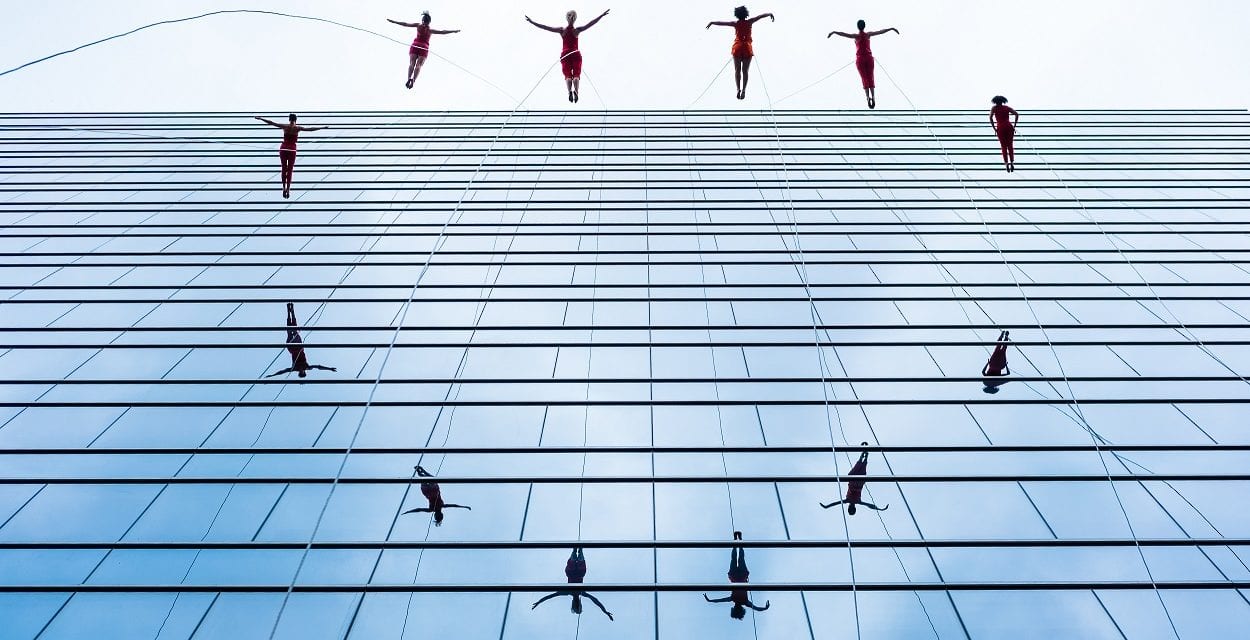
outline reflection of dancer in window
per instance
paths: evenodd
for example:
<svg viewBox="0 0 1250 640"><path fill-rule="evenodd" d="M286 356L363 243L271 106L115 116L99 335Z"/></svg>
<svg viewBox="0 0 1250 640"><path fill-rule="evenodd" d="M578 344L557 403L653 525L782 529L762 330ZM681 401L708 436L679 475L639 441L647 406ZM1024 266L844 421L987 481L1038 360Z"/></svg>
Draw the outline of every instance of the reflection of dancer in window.
<svg viewBox="0 0 1250 640"><path fill-rule="evenodd" d="M578 15L576 11L571 10L566 13L566 27L558 28L537 23L525 15L525 19L532 25L547 31L560 34L562 38L561 64L570 102L578 102L579 96L580 79L583 59L579 47L578 35L586 30L592 27L608 14L610 10L606 10L600 15L581 27L574 26Z"/></svg>
<svg viewBox="0 0 1250 640"><path fill-rule="evenodd" d="M827 504L821 503L822 508L827 509L840 504L848 505L847 513L853 516L856 512L856 505L861 505L874 510L881 511L888 509L888 505L880 507L862 500L862 493L865 481L861 480L848 480L846 497L842 500ZM864 451L848 474L854 476L862 476L866 474L868 456L868 452ZM868 442L863 442L860 446L867 446Z"/></svg>
<svg viewBox="0 0 1250 640"><path fill-rule="evenodd" d="M422 12L420 23L408 23L387 19L391 23L406 27L415 27L417 31L415 38L409 49L410 63L407 75L406 87L411 89L423 66L428 56L431 35L441 35L458 33L460 30L438 30L430 28L431 18L429 12Z"/></svg>
<svg viewBox="0 0 1250 640"><path fill-rule="evenodd" d="M997 393L998 387L1009 381L1005 378L1010 375L1007 359L1007 352L1009 344L1009 332L1005 330L1000 333L996 346L982 371L984 388L985 393Z"/></svg>
<svg viewBox="0 0 1250 640"><path fill-rule="evenodd" d="M996 96L991 99L994 105L990 111L990 122L999 140L1003 158L1007 172L1014 172L1014 133L1018 124L1019 116L1018 112L1006 104L1008 100L1002 96Z"/></svg>
<svg viewBox="0 0 1250 640"><path fill-rule="evenodd" d="M315 127L308 127L296 125L297 115L292 112L289 116L289 123L284 125L256 115L255 119L283 130L283 140L279 151L281 166L281 177L283 192L283 198L289 198L296 156L298 136L300 132L327 129L327 126Z"/></svg>
<svg viewBox="0 0 1250 640"><path fill-rule="evenodd" d="M897 34L901 34L895 27L871 32L865 31L866 22L860 19L857 23L858 33L852 34L836 31L830 32L827 37L835 35L855 40L856 49L856 67L859 72L869 108L875 109L875 60L872 54L870 43L872 37L884 34L893 31Z"/></svg>
<svg viewBox="0 0 1250 640"><path fill-rule="evenodd" d="M336 372L337 368L318 365L309 364L299 331L293 303L287 303L287 349L290 355L292 363L291 367L286 368L265 377L273 377L293 372L297 373L300 378L306 377L309 370L314 369Z"/></svg>
<svg viewBox="0 0 1250 640"><path fill-rule="evenodd" d="M568 589L554 592L545 596L534 603L532 609L553 598L561 596L572 596L571 611L579 616L583 611L581 597L585 596L601 609L610 620L614 620L613 614L607 610L599 600L588 592L581 590ZM583 551L580 547L575 547L572 551L566 564L565 573L569 584L583 584L587 571L587 566Z"/></svg>
<svg viewBox="0 0 1250 640"><path fill-rule="evenodd" d="M744 618L748 607L755 611L766 611L771 604L768 600L763 607L758 607L749 600L747 588L734 588L728 597L713 599L704 594L705 600L710 603L720 603L729 602L733 603L730 613L732 618L740 620ZM731 561L728 572L728 578L731 583L738 584L747 584L749 579L749 572L745 559L745 553L743 547L736 544L731 550ZM734 540L742 541L742 532L734 531Z"/></svg>
<svg viewBox="0 0 1250 640"><path fill-rule="evenodd" d="M711 26L722 26L733 27L735 31L735 39L731 48L731 55L733 59L735 71L735 81L737 89L737 99L744 100L747 85L750 65L753 57L752 30L754 23L766 17L775 22L774 14L766 13L750 18L748 10L745 6L740 6L734 9L734 14L737 20L733 22L723 21L712 21L704 28L709 30Z"/></svg>
<svg viewBox="0 0 1250 640"><path fill-rule="evenodd" d="M422 508L416 508L403 512L406 514L428 512L433 514L435 526L441 526L444 516L443 510L450 508L461 508L471 511L471 507L457 504L445 503L441 495L441 489L437 482L427 480L421 482L420 489L423 495L428 500L428 507ZM418 475L423 478L430 478L435 477L418 464L415 468Z"/></svg>

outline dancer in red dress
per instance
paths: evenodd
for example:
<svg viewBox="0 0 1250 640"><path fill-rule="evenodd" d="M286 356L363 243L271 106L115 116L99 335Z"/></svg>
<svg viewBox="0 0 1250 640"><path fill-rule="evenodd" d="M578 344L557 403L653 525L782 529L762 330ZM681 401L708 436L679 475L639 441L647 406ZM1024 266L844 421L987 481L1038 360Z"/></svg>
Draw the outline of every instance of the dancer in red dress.
<svg viewBox="0 0 1250 640"><path fill-rule="evenodd" d="M735 31L735 39L731 48L731 55L734 63L737 92L736 98L742 101L745 97L750 65L753 57L752 30L754 23L766 17L775 22L775 16L771 13L766 13L750 18L748 9L744 6L740 6L734 9L734 14L737 20L732 22L724 21L713 21L708 23L705 29L715 26L733 27Z"/></svg>
<svg viewBox="0 0 1250 640"><path fill-rule="evenodd" d="M999 140L1003 158L1007 172L1014 172L1014 133L1018 123L1019 115L1017 111L1007 105L1007 99L1002 96L996 96L991 99L994 105L990 111L990 122Z"/></svg>
<svg viewBox="0 0 1250 640"><path fill-rule="evenodd" d="M569 101L575 103L579 101L580 78L582 70L582 57L579 47L579 35L596 24L608 14L610 10L606 10L600 15L581 27L574 26L578 15L576 11L571 10L566 13L567 23L565 27L559 28L543 25L532 20L529 16L525 16L526 20L532 25L541 29L555 33L560 34L562 41L561 62L563 74L565 78Z"/></svg>
<svg viewBox="0 0 1250 640"><path fill-rule="evenodd" d="M830 32L827 37L836 35L855 40L856 49L856 67L859 72L869 108L875 109L875 61L873 57L870 42L870 38L893 31L897 34L902 34L895 28L890 28L869 32L865 31L866 25L865 20L859 20L857 23L858 33L852 34L836 31Z"/></svg>
<svg viewBox="0 0 1250 640"><path fill-rule="evenodd" d="M889 506L880 507L862 500L862 492L866 481L860 480L851 480L847 482L848 487L846 497L842 500L827 504L821 503L822 508L827 509L840 504L848 505L847 514L853 516L856 512L856 505L861 505L877 511L885 511ZM864 451L848 474L854 476L861 476L866 475L868 452ZM867 446L868 442L863 442L860 446Z"/></svg>
<svg viewBox="0 0 1250 640"><path fill-rule="evenodd" d="M416 36L409 49L410 63L407 75L406 88L412 89L415 81L419 74L428 56L431 35L442 35L459 33L459 30L438 30L430 28L431 18L430 12L422 12L420 23L406 23L387 18L387 22L406 27L415 27L417 31Z"/></svg>
<svg viewBox="0 0 1250 640"><path fill-rule="evenodd" d="M746 607L761 612L767 610L771 604L768 600L762 608L751 603L747 588L736 588L731 590L730 595L724 598L712 599L703 594L706 601L710 603L732 602L730 614L733 619L741 620L745 617ZM731 550L731 561L728 573L728 580L734 584L747 584L749 580L749 571L745 561L745 552L742 546L736 544ZM735 541L742 540L742 533L736 530L733 535Z"/></svg>
<svg viewBox="0 0 1250 640"><path fill-rule="evenodd" d="M254 118L267 124L283 130L283 141L280 147L279 153L281 164L281 176L283 192L283 198L289 198L297 147L298 136L301 131L314 131L330 128L326 126L316 127L300 126L296 124L297 116L293 112L289 117L289 123L284 125L259 116Z"/></svg>
<svg viewBox="0 0 1250 640"><path fill-rule="evenodd" d="M1000 334L996 345L982 372L985 393L997 393L998 387L1009 381L1005 378L1010 375L1007 359L1007 353L1009 341L1009 332L1005 330L1000 332Z"/></svg>
<svg viewBox="0 0 1250 640"><path fill-rule="evenodd" d="M287 303L287 349L290 355L292 363L291 367L280 370L265 377L273 377L293 372L297 373L300 378L306 377L309 370L314 369L336 372L337 368L318 365L309 364L299 331L293 303Z"/></svg>
<svg viewBox="0 0 1250 640"><path fill-rule="evenodd" d="M566 595L572 597L571 610L574 614L580 615L583 611L581 597L586 597L599 607L610 620L614 620L613 616L598 599L586 591L574 589L568 589L554 592L545 596L534 603L532 609L553 598ZM565 573L569 584L582 584L587 573L587 566L583 550L579 547L575 547L566 563Z"/></svg>
<svg viewBox="0 0 1250 640"><path fill-rule="evenodd" d="M459 508L471 510L470 506L449 503L445 503L441 495L441 490L439 484L431 480L421 481L420 489L422 494L428 502L428 507L411 509L403 513L406 514L428 512L433 514L435 526L441 526L444 516L443 510L450 508ZM421 478L433 478L422 466L418 465L414 468Z"/></svg>

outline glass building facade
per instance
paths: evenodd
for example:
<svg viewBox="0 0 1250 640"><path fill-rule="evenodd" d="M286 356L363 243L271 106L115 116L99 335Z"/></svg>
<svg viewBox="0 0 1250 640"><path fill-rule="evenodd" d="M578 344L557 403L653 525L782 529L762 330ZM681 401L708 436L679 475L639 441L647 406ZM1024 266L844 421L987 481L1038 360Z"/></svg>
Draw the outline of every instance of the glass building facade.
<svg viewBox="0 0 1250 640"><path fill-rule="evenodd" d="M1243 111L1062 111L1025 111L1016 144L1018 172L1006 174L985 111L338 112L301 114L300 124L333 128L302 134L291 199L280 196L276 132L241 113L9 114L0 117L0 639L687 638L1232 638L1250 634L1250 424L1249 115ZM752 608L735 620L727 573L733 531L742 531ZM338 369L264 377L289 366L286 304L293 303L307 362ZM987 394L981 375L1001 330L1010 330L1008 382ZM588 564L584 584L571 588L566 559L579 546ZM886 510L821 508L866 485L860 499ZM592 593L614 619L586 598L582 615L571 614L572 591ZM438 477L439 494L415 480L415 465ZM448 502L441 526L418 508ZM866 475L850 473L866 451Z"/></svg>

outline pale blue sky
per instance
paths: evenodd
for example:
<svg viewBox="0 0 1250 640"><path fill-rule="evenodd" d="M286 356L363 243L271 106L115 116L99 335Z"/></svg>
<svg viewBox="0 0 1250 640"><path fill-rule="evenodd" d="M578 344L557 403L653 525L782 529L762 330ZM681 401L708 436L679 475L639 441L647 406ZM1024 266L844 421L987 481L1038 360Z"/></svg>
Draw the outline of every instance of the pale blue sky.
<svg viewBox="0 0 1250 640"><path fill-rule="evenodd" d="M994 93L1006 94L1017 107L1243 107L1250 103L1250 86L1237 69L1250 55L1242 30L1250 21L1248 4L1231 0L1107 2L1054 1L1045 3L910 0L882 2L790 0L749 6L752 12L774 11L779 20L756 28L756 83L745 104L733 99L732 78L723 76L699 107L766 107L761 77L778 99L816 80L853 58L851 42L824 38L831 29L850 30L861 16L876 28L897 26L903 36L883 36L874 48L880 62L922 108L983 106ZM268 9L331 18L411 41L412 30L387 24L384 18L415 19L423 7L433 13L436 28L463 28L462 34L435 38L432 49L521 97L558 56L558 37L525 25L523 15L554 25L571 6L587 20L606 7L614 12L582 40L587 74L608 108L681 108L689 105L727 60L732 34L726 29L703 30L706 21L729 19L734 2L659 2L651 0L595 5L548 1L435 0L423 3L371 0L255 1L251 3L51 0L8 11L0 28L0 64L6 69L37 57L150 22L224 8ZM224 109L415 108L501 108L513 104L493 89L443 61L432 58L415 91L403 89L407 51L400 45L328 25L248 15L219 17L152 30L34 67L0 79L5 110ZM852 68L783 104L792 107L860 108L863 100ZM567 107L556 69L526 106L537 108ZM881 108L906 107L879 70ZM599 108L593 89L587 86L581 108Z"/></svg>

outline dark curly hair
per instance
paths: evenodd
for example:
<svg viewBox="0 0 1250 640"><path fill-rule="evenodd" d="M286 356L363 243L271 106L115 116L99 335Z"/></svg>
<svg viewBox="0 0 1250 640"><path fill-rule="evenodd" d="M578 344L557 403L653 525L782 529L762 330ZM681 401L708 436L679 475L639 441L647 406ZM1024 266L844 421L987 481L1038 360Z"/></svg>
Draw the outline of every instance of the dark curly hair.
<svg viewBox="0 0 1250 640"><path fill-rule="evenodd" d="M749 16L749 12L746 6L739 6L734 9L734 16L740 20L746 20Z"/></svg>

